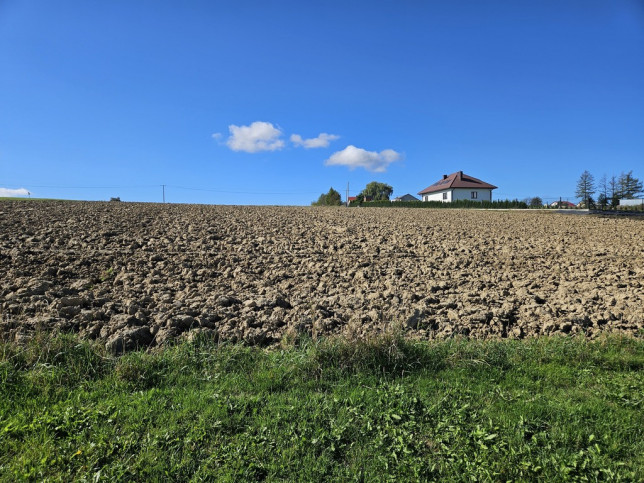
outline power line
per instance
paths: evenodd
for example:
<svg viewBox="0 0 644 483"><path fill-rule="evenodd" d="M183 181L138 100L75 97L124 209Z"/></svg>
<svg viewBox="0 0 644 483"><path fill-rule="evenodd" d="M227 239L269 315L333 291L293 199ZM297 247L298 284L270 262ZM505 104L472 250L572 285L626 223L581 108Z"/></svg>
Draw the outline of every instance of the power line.
<svg viewBox="0 0 644 483"><path fill-rule="evenodd" d="M122 189L145 188L154 187L159 185L140 185L118 186L70 186L48 185L33 185L26 183L24 184L34 188L41 188L64 189Z"/></svg>
<svg viewBox="0 0 644 483"><path fill-rule="evenodd" d="M315 194L318 192L310 191L288 192L272 192L250 191L241 191L225 190L206 188L201 188L187 187L172 185L165 185L172 188L179 189L194 191L198 191L213 192L231 194L244 194L267 195L286 195L309 194Z"/></svg>

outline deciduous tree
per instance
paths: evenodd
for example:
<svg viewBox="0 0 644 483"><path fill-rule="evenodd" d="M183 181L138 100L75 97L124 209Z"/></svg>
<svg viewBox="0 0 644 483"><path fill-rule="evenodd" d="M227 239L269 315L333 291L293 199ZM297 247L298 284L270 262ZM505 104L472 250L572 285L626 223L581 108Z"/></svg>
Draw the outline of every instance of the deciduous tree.
<svg viewBox="0 0 644 483"><path fill-rule="evenodd" d="M608 200L607 196L603 193L600 193L598 197L597 203L603 211L603 209L605 209L608 204Z"/></svg>
<svg viewBox="0 0 644 483"><path fill-rule="evenodd" d="M604 198L608 199L609 189L609 182L608 182L606 174L603 174L599 180L597 187L598 189L599 196L603 195L605 197ZM598 196L598 200L599 202L599 198Z"/></svg>
<svg viewBox="0 0 644 483"><path fill-rule="evenodd" d="M538 208L543 206L543 200L539 197L538 196L530 199L529 204L529 206L534 208Z"/></svg>
<svg viewBox="0 0 644 483"><path fill-rule="evenodd" d="M610 180L609 183L609 196L608 196L611 200L614 198L619 198L617 178L613 175Z"/></svg>
<svg viewBox="0 0 644 483"><path fill-rule="evenodd" d="M362 190L358 196L367 197L371 197L373 201L389 200L392 193L393 193L393 189L390 185L374 181L371 182Z"/></svg>

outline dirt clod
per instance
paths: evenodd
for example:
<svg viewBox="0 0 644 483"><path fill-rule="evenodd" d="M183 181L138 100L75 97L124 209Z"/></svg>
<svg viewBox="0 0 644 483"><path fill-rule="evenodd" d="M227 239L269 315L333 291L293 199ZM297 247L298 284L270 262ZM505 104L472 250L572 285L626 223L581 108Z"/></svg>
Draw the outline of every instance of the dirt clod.
<svg viewBox="0 0 644 483"><path fill-rule="evenodd" d="M440 338L459 336L520 338L556 334L585 334L592 338L609 331L642 337L644 328L644 251L641 244L644 227L642 220L563 216L552 213L516 211L377 209L320 209L305 207L253 207L83 202L4 202L0 219L0 337L21 341L39 330L75 331L82 337L101 340L116 355L135 348L165 345L179 338L205 337L269 346L305 333L315 337L341 333L365 337L395 323L413 337Z"/></svg>

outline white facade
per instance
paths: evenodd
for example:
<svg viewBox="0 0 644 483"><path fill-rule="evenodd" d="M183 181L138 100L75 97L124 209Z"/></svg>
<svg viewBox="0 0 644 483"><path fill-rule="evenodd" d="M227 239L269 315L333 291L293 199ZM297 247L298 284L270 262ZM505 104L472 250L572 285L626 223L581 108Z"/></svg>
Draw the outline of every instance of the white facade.
<svg viewBox="0 0 644 483"><path fill-rule="evenodd" d="M456 188L452 189L444 190L421 195L423 196L422 201L435 201L450 202L459 200L482 201L492 201L492 189L461 188Z"/></svg>
<svg viewBox="0 0 644 483"><path fill-rule="evenodd" d="M459 200L482 201L492 201L492 189L462 188L453 188L452 199L454 201Z"/></svg>
<svg viewBox="0 0 644 483"><path fill-rule="evenodd" d="M620 199L619 201L619 205L622 206L644 206L644 199Z"/></svg>
<svg viewBox="0 0 644 483"><path fill-rule="evenodd" d="M442 190L444 191L435 192L421 195L423 196L422 201L434 201L451 202L452 200L451 195L452 197L452 190Z"/></svg>

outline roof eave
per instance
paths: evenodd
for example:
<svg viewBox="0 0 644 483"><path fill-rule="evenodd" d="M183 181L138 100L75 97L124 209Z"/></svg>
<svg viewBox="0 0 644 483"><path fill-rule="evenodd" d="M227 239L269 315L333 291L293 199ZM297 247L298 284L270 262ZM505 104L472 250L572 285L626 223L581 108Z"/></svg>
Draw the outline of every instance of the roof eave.
<svg viewBox="0 0 644 483"><path fill-rule="evenodd" d="M420 195L424 194L433 193L444 191L447 191L453 188L448 187L447 188L433 189L431 189L427 188L417 193Z"/></svg>

